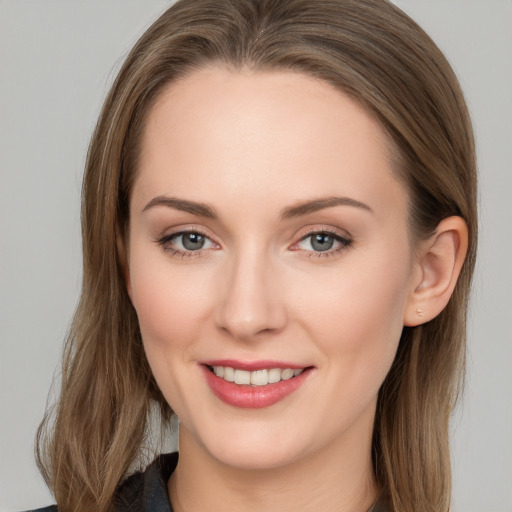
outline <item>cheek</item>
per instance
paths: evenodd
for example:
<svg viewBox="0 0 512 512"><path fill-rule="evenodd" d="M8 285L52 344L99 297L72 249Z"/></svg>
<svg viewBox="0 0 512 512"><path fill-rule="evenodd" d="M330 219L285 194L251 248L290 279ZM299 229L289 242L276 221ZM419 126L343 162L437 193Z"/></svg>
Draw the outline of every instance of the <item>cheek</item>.
<svg viewBox="0 0 512 512"><path fill-rule="evenodd" d="M305 284L308 294L298 305L295 315L302 323L303 327L316 342L326 357L326 364L343 368L339 375L352 375L361 384L366 379L370 382L372 373L377 381L383 380L393 361L403 328L403 315L408 296L409 282L409 270L408 250L398 253L389 250L376 252L385 256L353 258L329 277L324 279L311 279Z"/></svg>
<svg viewBox="0 0 512 512"><path fill-rule="evenodd" d="M137 314L147 359L154 377L167 401L182 420L186 421L188 417L187 400L188 392L196 396L201 393L201 389L194 388L198 383L190 379L190 368L195 365L196 347L195 341L204 337L206 298L209 294L205 292L204 279L188 270L192 268L186 266L173 270L166 258L154 258L148 256L133 254L131 264L132 301Z"/></svg>
<svg viewBox="0 0 512 512"><path fill-rule="evenodd" d="M206 293L204 285L205 281L195 268L194 275L186 270L193 268L185 265L174 272L166 257L152 257L134 253L130 265L131 271L130 275L132 290L132 301L137 313L144 343L149 358L153 351L172 353L179 352L186 357L183 351L192 339L198 335L204 324L203 320L204 314Z"/></svg>

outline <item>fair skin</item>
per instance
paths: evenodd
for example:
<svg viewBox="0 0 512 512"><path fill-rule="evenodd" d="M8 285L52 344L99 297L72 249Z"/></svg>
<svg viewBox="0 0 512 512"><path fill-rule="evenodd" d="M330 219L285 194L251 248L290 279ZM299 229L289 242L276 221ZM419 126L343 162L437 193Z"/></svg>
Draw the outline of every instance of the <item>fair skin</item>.
<svg viewBox="0 0 512 512"><path fill-rule="evenodd" d="M328 84L298 73L234 71L215 66L195 72L165 89L149 113L143 137L139 167L132 194L129 243L125 250L127 288L138 316L148 361L162 393L180 419L180 461L169 482L169 494L175 511L367 511L378 494L371 461L371 439L378 391L392 363L404 325L416 325L437 316L448 300L464 258L467 236L461 218L445 219L434 236L412 248L407 224L409 199L403 184L394 177L390 155L392 146L378 124L354 101ZM267 365L302 370L300 384L275 402L244 406L219 397L209 383L215 378L206 362L232 360L231 366L270 361Z"/></svg>

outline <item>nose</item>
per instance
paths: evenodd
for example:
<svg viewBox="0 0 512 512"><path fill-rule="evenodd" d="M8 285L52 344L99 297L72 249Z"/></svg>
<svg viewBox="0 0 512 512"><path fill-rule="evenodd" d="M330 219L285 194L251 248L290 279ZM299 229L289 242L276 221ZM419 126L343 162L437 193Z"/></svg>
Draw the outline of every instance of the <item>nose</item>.
<svg viewBox="0 0 512 512"><path fill-rule="evenodd" d="M219 292L216 315L216 321L219 328L234 337L241 340L250 340L260 335L281 332L287 323L287 314L285 305L282 299L282 284L279 278L279 270L261 254L256 250L250 254L246 254L235 257L222 277L222 282Z"/></svg>

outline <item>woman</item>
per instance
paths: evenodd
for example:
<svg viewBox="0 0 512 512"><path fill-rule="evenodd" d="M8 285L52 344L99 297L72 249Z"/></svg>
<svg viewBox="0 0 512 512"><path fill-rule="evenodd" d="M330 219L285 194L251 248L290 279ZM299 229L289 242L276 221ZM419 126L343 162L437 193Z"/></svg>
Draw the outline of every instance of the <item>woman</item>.
<svg viewBox="0 0 512 512"><path fill-rule="evenodd" d="M177 2L145 33L128 57L106 101L90 146L84 181L82 215L84 274L82 294L66 349L61 394L53 424L47 416L39 431L39 465L62 510L228 510L447 511L451 500L448 424L463 370L466 308L476 248L476 176L471 126L460 88L448 63L428 36L401 11L384 0L231 0L186 0ZM174 411L180 420L180 455L161 456L145 471L126 478L139 464L159 421L165 429Z"/></svg>

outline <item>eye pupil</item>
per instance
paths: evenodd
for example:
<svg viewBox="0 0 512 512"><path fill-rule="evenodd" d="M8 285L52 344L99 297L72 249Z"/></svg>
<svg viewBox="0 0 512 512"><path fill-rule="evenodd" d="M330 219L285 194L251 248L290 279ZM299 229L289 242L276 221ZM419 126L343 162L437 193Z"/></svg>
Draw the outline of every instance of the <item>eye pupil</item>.
<svg viewBox="0 0 512 512"><path fill-rule="evenodd" d="M182 243L184 248L192 251L201 249L205 243L205 238L203 235L196 233L187 233L182 235Z"/></svg>
<svg viewBox="0 0 512 512"><path fill-rule="evenodd" d="M333 236L323 233L319 233L312 236L311 244L312 248L316 251L326 251L332 248L334 244L334 240Z"/></svg>

